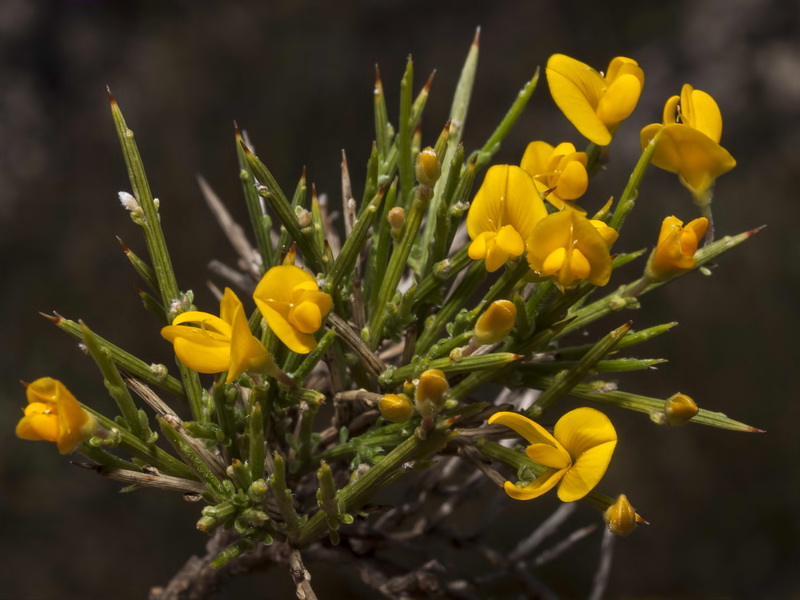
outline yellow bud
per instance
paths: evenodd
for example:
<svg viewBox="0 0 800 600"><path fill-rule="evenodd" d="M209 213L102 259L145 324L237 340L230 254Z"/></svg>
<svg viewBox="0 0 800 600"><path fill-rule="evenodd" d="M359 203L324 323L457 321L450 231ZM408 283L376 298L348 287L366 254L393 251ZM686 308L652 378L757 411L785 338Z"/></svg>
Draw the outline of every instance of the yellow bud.
<svg viewBox="0 0 800 600"><path fill-rule="evenodd" d="M692 398L685 394L677 393L666 400L664 413L668 424L674 426L682 426L689 422L692 418L698 414L699 408Z"/></svg>
<svg viewBox="0 0 800 600"><path fill-rule="evenodd" d="M483 344L493 344L498 342L505 338L514 326L516 315L516 307L511 301L505 300L497 300L491 304L483 314L478 319L474 329L474 334L477 340Z"/></svg>
<svg viewBox="0 0 800 600"><path fill-rule="evenodd" d="M620 494L616 502L607 509L604 513L604 520L610 531L618 536L625 537L629 535L637 526L637 516L635 510L630 503L624 494Z"/></svg>
<svg viewBox="0 0 800 600"><path fill-rule="evenodd" d="M387 394L382 396L379 404L379 408L382 416L387 420L394 423L403 423L408 421L411 417L413 413L413 408L409 397L404 395L392 394Z"/></svg>
<svg viewBox="0 0 800 600"><path fill-rule="evenodd" d="M401 230L404 225L405 221L405 210L401 207L394 207L388 212L387 219L389 224L392 230L392 234L397 233Z"/></svg>
<svg viewBox="0 0 800 600"><path fill-rule="evenodd" d="M427 416L437 413L444 403L446 399L446 395L449 389L449 384L444 374L441 370L433 369L425 370L420 376L415 391L415 403L418 410L423 416Z"/></svg>
<svg viewBox="0 0 800 600"><path fill-rule="evenodd" d="M415 171L417 179L421 184L429 187L433 187L441 175L441 168L435 150L431 147L427 147L419 153L416 163Z"/></svg>

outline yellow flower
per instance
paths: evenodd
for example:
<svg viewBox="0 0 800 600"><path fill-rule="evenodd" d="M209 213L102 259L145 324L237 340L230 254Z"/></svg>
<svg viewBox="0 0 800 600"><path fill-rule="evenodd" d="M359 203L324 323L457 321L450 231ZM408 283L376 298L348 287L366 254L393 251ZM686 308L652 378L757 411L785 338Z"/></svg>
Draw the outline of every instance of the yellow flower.
<svg viewBox="0 0 800 600"><path fill-rule="evenodd" d="M582 62L561 54L555 54L547 61L546 74L551 94L558 107L582 135L599 146L608 146L620 122L629 116L636 107L644 82L644 73L635 60L623 57L616 57L610 63L605 76Z"/></svg>
<svg viewBox="0 0 800 600"><path fill-rule="evenodd" d="M312 334L320 329L325 318L332 308L331 296L319 290L316 280L313 275L294 265L283 265L271 268L264 274L253 295L256 303L271 329L283 343L296 353L307 354L317 347L317 343Z"/></svg>
<svg viewBox="0 0 800 600"><path fill-rule="evenodd" d="M26 392L28 405L25 409L25 415L16 426L16 436L26 440L56 442L60 454L66 454L73 451L83 442L93 435L97 428L96 418L82 408L76 399L60 381L45 376L27 385Z"/></svg>
<svg viewBox="0 0 800 600"><path fill-rule="evenodd" d="M610 247L617 240L619 235L617 230L607 225L603 220L591 219L590 222L602 237L608 247Z"/></svg>
<svg viewBox="0 0 800 600"><path fill-rule="evenodd" d="M495 165L488 170L483 183L473 200L467 216L467 231L472 241L468 250L469 255L474 261L485 257L485 267L488 272L495 272L510 259L521 256L525 250L525 241L531 234L536 223L547 215L547 211L529 174L517 166L505 165Z"/></svg>
<svg viewBox="0 0 800 600"><path fill-rule="evenodd" d="M553 436L537 423L517 413L501 412L495 414L488 420L489 424L499 424L512 428L532 444L526 448L526 454L531 460L549 468L532 482L521 489L508 480L503 486L508 495L515 499L526 500L540 496L559 484L557 497L565 502L577 501L587 495L599 482L605 473L617 442L617 434L610 420L602 413L594 409L584 407L568 412L556 423Z"/></svg>
<svg viewBox="0 0 800 600"><path fill-rule="evenodd" d="M654 282L665 281L692 269L696 263L694 256L698 246L699 241L705 233L708 226L708 220L704 217L697 218L684 226L682 221L673 216L664 219L656 246L649 258L645 273L647 278Z"/></svg>
<svg viewBox="0 0 800 600"><path fill-rule="evenodd" d="M265 347L251 333L242 303L233 291L226 288L220 304L220 317L200 311L190 311L180 314L173 320L172 325L162 328L161 335L173 344L175 353L183 364L200 373L218 373L228 370L226 383L230 383L246 371L264 372L274 377L282 376Z"/></svg>
<svg viewBox="0 0 800 600"><path fill-rule="evenodd" d="M585 216L574 210L566 208L559 212L551 214L538 222L527 242L527 259L531 268L544 277L552 277L562 290L580 280L586 280L595 285L601 286L608 282L611 272L611 258L606 240L609 234L604 234Z"/></svg>
<svg viewBox="0 0 800 600"><path fill-rule="evenodd" d="M735 159L719 143L722 131L722 120L719 107L710 95L685 84L680 95L671 97L664 107L663 124L651 124L642 129L640 137L642 149L650 142L659 130L663 129L652 159L652 164L679 175L681 182L697 197L706 193L716 178L733 168L736 164Z"/></svg>
<svg viewBox="0 0 800 600"><path fill-rule="evenodd" d="M379 409L382 417L387 420L393 423L406 423L413 415L413 407L410 398L404 394L384 394L379 401Z"/></svg>
<svg viewBox="0 0 800 600"><path fill-rule="evenodd" d="M574 145L570 143L562 143L555 147L543 141L534 141L528 145L522 159L520 167L532 176L537 190L544 199L560 210L565 206L565 202L570 203L584 195L588 186L588 175L586 170L587 156L585 152L577 152Z"/></svg>

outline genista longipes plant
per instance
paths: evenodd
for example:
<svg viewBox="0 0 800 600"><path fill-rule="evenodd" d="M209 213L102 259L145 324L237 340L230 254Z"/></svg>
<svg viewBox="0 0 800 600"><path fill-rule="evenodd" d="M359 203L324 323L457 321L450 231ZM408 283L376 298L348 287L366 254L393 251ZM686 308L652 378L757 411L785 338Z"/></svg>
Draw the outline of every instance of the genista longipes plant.
<svg viewBox="0 0 800 600"><path fill-rule="evenodd" d="M345 157L341 164L342 207L334 210L307 189L305 172L292 191L278 182L237 128L238 174L249 215L251 235L234 222L205 181L202 192L239 255L239 271L218 271L228 282L217 306L195 307L190 283L175 277L165 234L180 226L161 219L133 136L114 97L109 98L132 188L118 197L144 235L146 254L122 248L148 290L140 292L146 313L136 323L175 351L175 364L152 364L123 350L124 340L106 340L86 323L54 314L53 324L79 339L100 370L118 412L97 398L76 399L62 382L46 376L26 384L28 404L15 432L21 439L55 441L60 452L85 455L81 465L134 488L155 487L174 491L199 504L196 528L211 535L207 557L190 560L167 587L153 589L151 598L202 598L228 578L271 563L288 564L300 598L316 597L303 557L346 568L384 597L494 598L532 588L530 571L564 551L587 531L537 555L531 552L579 503L605 521L604 552L610 551L613 534L628 535L643 519L620 490L606 490L601 480L616 452L634 451L619 442L607 405L639 412L661 427L693 423L741 432L760 431L698 405L684 393L665 399L620 389L614 378L621 372L646 369L665 361L641 357L639 346L673 327L673 321L633 329L627 313L661 285L697 270L752 236L755 231L714 239L710 201L715 180L736 164L720 143L722 118L713 98L688 84L666 103L662 120L641 130L642 155L614 201L592 195L592 179L604 176L602 163L617 136L636 134L624 128L644 89L645 73L633 58L614 57L605 74L560 53L547 60L546 81L555 104L589 143L582 152L568 142L534 140L518 150L519 164L494 164L493 158L538 86L539 70L526 82L483 147L467 149L461 141L479 56L476 36L457 83L449 120L437 131L423 131L420 125L432 81L416 91L410 58L400 85L399 114L391 125L380 76L374 87L375 141L360 184L355 186ZM664 224L637 223L653 232L653 250L627 248L624 231L649 164L676 173L700 211L678 201L664 208ZM521 533L514 548L492 549L485 534L506 505L550 493L566 504L534 531ZM485 571L457 569L460 553L488 558ZM459 517L462 506L477 499L485 507L478 519ZM585 327L601 319L608 333L587 342ZM570 395L587 405L565 413L559 402ZM603 594L608 561L594 582L593 598ZM391 483L395 495L378 494Z"/></svg>

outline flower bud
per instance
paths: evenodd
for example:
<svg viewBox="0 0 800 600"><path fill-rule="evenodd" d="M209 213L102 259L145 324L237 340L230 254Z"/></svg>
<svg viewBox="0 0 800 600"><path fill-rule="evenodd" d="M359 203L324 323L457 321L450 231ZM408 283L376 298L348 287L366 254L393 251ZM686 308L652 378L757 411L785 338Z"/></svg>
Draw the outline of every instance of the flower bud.
<svg viewBox="0 0 800 600"><path fill-rule="evenodd" d="M415 405L418 411L425 417L432 416L438 413L446 399L446 395L449 389L449 384L444 374L441 370L433 369L425 370L420 376L415 391Z"/></svg>
<svg viewBox="0 0 800 600"><path fill-rule="evenodd" d="M624 494L620 494L616 502L607 509L604 513L604 521L611 532L619 536L624 537L628 536L637 526L637 516L635 510L630 503Z"/></svg>
<svg viewBox="0 0 800 600"><path fill-rule="evenodd" d="M441 175L441 168L436 153L433 148L427 147L418 154L415 170L417 179L423 186L433 187Z"/></svg>
<svg viewBox="0 0 800 600"><path fill-rule="evenodd" d="M394 423L403 423L408 421L411 417L413 413L413 407L409 398L405 395L391 394L386 394L381 397L379 404L379 408L382 416L387 420Z"/></svg>
<svg viewBox="0 0 800 600"><path fill-rule="evenodd" d="M682 426L689 422L692 418L698 414L699 408L692 398L685 394L677 393L666 400L664 413L668 424L674 426Z"/></svg>
<svg viewBox="0 0 800 600"><path fill-rule="evenodd" d="M478 342L482 344L493 344L498 342L505 338L514 326L516 317L516 308L512 301L506 300L498 300L491 303L484 313L478 318L474 330L474 334Z"/></svg>
<svg viewBox="0 0 800 600"><path fill-rule="evenodd" d="M394 237L398 237L405 223L405 210L401 207L394 207L388 212L387 219L391 228L391 232Z"/></svg>

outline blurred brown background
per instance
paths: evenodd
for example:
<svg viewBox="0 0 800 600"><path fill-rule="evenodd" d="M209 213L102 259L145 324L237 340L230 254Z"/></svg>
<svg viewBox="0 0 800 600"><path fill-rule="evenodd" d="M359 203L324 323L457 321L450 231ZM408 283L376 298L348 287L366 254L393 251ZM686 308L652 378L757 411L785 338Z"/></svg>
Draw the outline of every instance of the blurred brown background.
<svg viewBox="0 0 800 600"><path fill-rule="evenodd" d="M621 436L618 452L600 489L612 495L623 491L652 523L618 544L608 597L799 597L800 527L798 332L800 141L800 4L795 0L699 0L669 3L548 1L475 2L396 0L257 2L50 1L4 0L0 5L0 248L2 275L0 413L0 598L143 598L151 585L165 582L192 552L201 552L205 538L193 529L199 507L158 491L118 495L119 486L72 467L49 446L18 441L12 432L25 398L17 380L49 375L63 380L82 400L110 409L111 402L92 363L36 311L54 311L87 321L95 330L150 361L168 362L169 350L135 294L136 278L114 240L116 235L144 253L139 233L117 202L116 192L130 189L107 105L105 86L110 85L137 137L154 193L162 200L162 215L181 287L195 289L200 307L214 308L206 286L208 260L233 256L200 197L195 177L201 172L239 218L244 218L232 132L232 118L248 131L259 153L285 188L292 188L305 164L311 179L337 202L339 150L346 148L355 181L362 177L373 133L371 112L373 65L379 62L393 115L406 54L414 54L417 90L431 70L438 69L424 121L424 142L431 144L447 117L451 95L476 25L482 28L480 65L465 136L468 149L482 144L525 81L554 52L564 52L602 70L614 55L634 57L646 72L646 86L638 108L617 134L608 171L594 181L584 204L594 209L609 195L618 196L637 157L639 127L660 120L663 102L686 81L714 95L724 115L723 143L739 161L736 169L718 180L715 216L719 236L767 224L767 230L722 258L712 277L695 275L645 297L644 309L603 321L605 331L632 317L637 328L677 319L681 326L640 350L639 355L671 358L659 371L621 378L624 388L663 397L682 390L706 407L768 430L766 435L732 433L695 426L659 429L643 415L609 410ZM618 248L624 251L652 244L664 215L693 219L694 207L674 176L651 170ZM542 84L496 161L516 163L532 139L585 143L558 112ZM596 533L539 575L561 595L583 598L589 590L601 539ZM527 503L509 503L502 540L507 549L558 505L553 497ZM275 570L234 584L218 597L290 598L289 575ZM344 574L323 572L322 597L370 597ZM588 523L597 517L584 506L578 518ZM641 263L626 268L632 278Z"/></svg>

